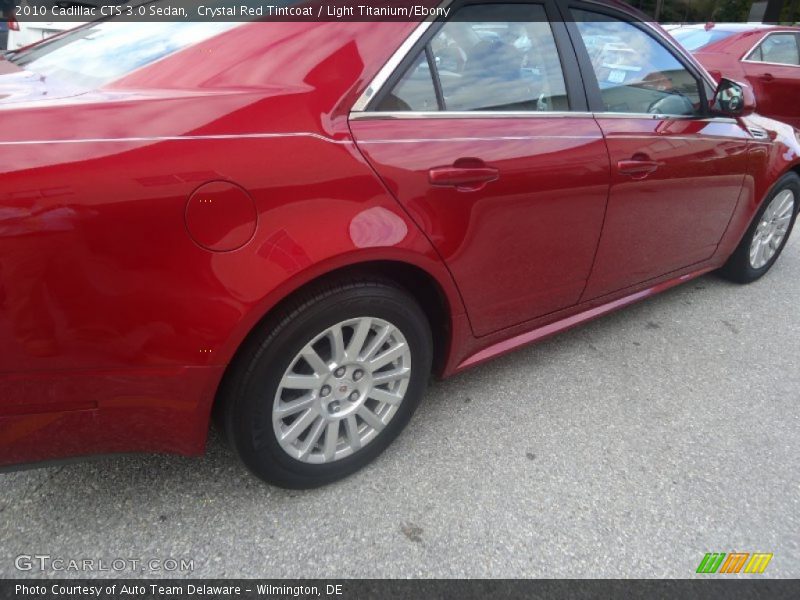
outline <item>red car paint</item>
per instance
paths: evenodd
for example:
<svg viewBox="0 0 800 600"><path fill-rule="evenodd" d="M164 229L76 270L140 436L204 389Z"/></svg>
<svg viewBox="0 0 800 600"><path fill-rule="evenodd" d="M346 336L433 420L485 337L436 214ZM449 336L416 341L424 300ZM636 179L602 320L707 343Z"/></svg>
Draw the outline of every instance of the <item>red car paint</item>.
<svg viewBox="0 0 800 600"><path fill-rule="evenodd" d="M222 377L246 336L281 300L315 279L348 267L370 265L391 277L401 268L423 274L439 292L444 304L439 375L445 376L650 295L724 264L777 176L799 165L800 144L790 128L755 115L726 123L679 119L648 120L563 117L548 119L428 119L422 127L411 120L349 120L350 109L379 70L416 26L408 23L263 23L244 24L96 89L68 89L5 65L0 80L2 126L0 139L0 465L110 452L155 451L196 455L204 450L211 409ZM442 170L462 159L489 179L459 189L439 185L450 175ZM612 166L644 152L660 169L644 179L620 175ZM631 218L641 227L634 234L642 252L631 252ZM754 139L747 126L763 127L773 139Z"/></svg>
<svg viewBox="0 0 800 600"><path fill-rule="evenodd" d="M755 92L758 113L789 124L800 129L800 65L778 64L747 59L751 52L767 35L785 32L796 36L800 47L800 27L741 24L712 24L707 26L695 25L683 27L670 31L680 42L681 36L702 30L718 32L720 36L727 34L724 38L710 43L697 49L692 49L695 57L717 80L723 76L736 81L747 81Z"/></svg>

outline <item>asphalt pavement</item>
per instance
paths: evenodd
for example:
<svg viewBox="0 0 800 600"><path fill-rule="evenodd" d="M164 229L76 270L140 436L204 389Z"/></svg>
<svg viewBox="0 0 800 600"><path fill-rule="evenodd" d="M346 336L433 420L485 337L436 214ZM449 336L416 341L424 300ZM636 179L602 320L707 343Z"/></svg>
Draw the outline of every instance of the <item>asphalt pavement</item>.
<svg viewBox="0 0 800 600"><path fill-rule="evenodd" d="M709 275L584 326L442 382L434 382L410 426L376 462L345 481L309 492L285 491L261 483L244 470L218 437L213 435L205 458L135 455L0 475L0 577L110 576L115 572L40 571L34 560L31 570L18 571L16 557L38 554L65 561L88 559L110 566L113 559L162 560L161 570L121 570L121 576L271 577L691 577L706 552L766 552L775 555L761 577L800 577L800 243L796 231L780 261L762 281L741 287ZM171 559L193 561L184 571L169 571Z"/></svg>

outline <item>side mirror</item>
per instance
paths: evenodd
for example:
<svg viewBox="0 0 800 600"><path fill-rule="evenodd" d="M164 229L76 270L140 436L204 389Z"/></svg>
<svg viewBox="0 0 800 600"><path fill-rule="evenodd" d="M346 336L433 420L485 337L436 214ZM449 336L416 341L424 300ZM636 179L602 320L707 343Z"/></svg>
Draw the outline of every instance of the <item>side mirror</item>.
<svg viewBox="0 0 800 600"><path fill-rule="evenodd" d="M727 116L736 117L745 116L754 112L756 107L756 102L754 94L752 90L748 85L735 82L726 78L722 78L717 88L712 104L712 110L717 113Z"/></svg>

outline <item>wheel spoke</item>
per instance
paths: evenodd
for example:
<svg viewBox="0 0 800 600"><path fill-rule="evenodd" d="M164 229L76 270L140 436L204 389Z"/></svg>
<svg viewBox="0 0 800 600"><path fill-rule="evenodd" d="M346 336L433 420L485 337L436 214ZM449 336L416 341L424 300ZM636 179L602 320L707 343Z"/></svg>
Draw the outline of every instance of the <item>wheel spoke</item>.
<svg viewBox="0 0 800 600"><path fill-rule="evenodd" d="M374 388L369 392L368 397L373 399L379 402L397 406L403 401L403 397L379 388Z"/></svg>
<svg viewBox="0 0 800 600"><path fill-rule="evenodd" d="M367 361L371 360L376 352L380 350L394 330L393 326L387 324L379 334L378 333L369 346L364 352L362 360Z"/></svg>
<svg viewBox="0 0 800 600"><path fill-rule="evenodd" d="M358 431L357 421L356 421L355 415L350 414L345 421L345 427L349 444L353 451L359 450L361 447L361 443Z"/></svg>
<svg viewBox="0 0 800 600"><path fill-rule="evenodd" d="M325 429L326 423L325 419L318 415L313 423L311 428L303 443L301 450L301 458L307 456L313 449L323 430Z"/></svg>
<svg viewBox="0 0 800 600"><path fill-rule="evenodd" d="M330 370L329 365L323 360L312 346L309 345L305 347L301 353L302 358L311 366L315 374L320 375L327 374Z"/></svg>
<svg viewBox="0 0 800 600"><path fill-rule="evenodd" d="M794 207L794 195L791 190L785 190L774 199L778 201L773 212L773 216L782 216L786 214L790 214Z"/></svg>
<svg viewBox="0 0 800 600"><path fill-rule="evenodd" d="M326 431L324 449L324 458L326 462L333 460L338 442L340 426L340 421L333 421L328 424Z"/></svg>
<svg viewBox="0 0 800 600"><path fill-rule="evenodd" d="M398 344L382 354L376 357L369 362L369 365L372 370L377 370L387 365L395 360L405 353L406 349L405 344Z"/></svg>
<svg viewBox="0 0 800 600"><path fill-rule="evenodd" d="M274 409L274 414L282 418L289 416L310 407L316 400L316 396L311 392L300 398L289 402L280 402Z"/></svg>
<svg viewBox="0 0 800 600"><path fill-rule="evenodd" d="M341 325L338 325L331 328L330 333L332 352L332 359L335 363L340 364L345 361L345 352L343 335Z"/></svg>
<svg viewBox="0 0 800 600"><path fill-rule="evenodd" d="M287 373L280 382L280 386L287 389L306 390L316 389L321 382L321 378L318 374L310 375L303 375L292 373Z"/></svg>
<svg viewBox="0 0 800 600"><path fill-rule="evenodd" d="M763 245L763 241L760 239L756 246L755 251L755 255L754 259L753 264L755 268L761 268L761 258Z"/></svg>
<svg viewBox="0 0 800 600"><path fill-rule="evenodd" d="M410 377L410 368L402 368L389 371L381 372L373 375L372 382L374 386L390 383L399 379L405 379Z"/></svg>
<svg viewBox="0 0 800 600"><path fill-rule="evenodd" d="M384 423L380 420L378 416L365 406L361 406L357 412L358 415L370 426L377 431L381 431L384 427Z"/></svg>
<svg viewBox="0 0 800 600"><path fill-rule="evenodd" d="M281 441L286 442L294 442L309 426L318 417L318 412L313 408L308 408L300 417L295 420L283 434L281 437Z"/></svg>
<svg viewBox="0 0 800 600"><path fill-rule="evenodd" d="M787 199L776 212L773 220L780 219L786 219L790 218L793 211L793 202Z"/></svg>
<svg viewBox="0 0 800 600"><path fill-rule="evenodd" d="M364 318L358 322L348 346L346 353L346 360L350 361L354 361L358 360L367 336L371 328L372 323L372 319Z"/></svg>
<svg viewBox="0 0 800 600"><path fill-rule="evenodd" d="M763 240L760 245L759 250L759 254L758 258L759 264L759 268L765 264L768 260L767 256L768 248L768 241Z"/></svg>

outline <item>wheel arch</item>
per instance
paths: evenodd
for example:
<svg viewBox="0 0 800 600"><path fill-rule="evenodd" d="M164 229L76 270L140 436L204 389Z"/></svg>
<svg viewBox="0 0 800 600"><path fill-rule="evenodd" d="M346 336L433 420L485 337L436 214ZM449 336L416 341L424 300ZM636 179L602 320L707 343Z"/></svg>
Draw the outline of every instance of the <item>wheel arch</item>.
<svg viewBox="0 0 800 600"><path fill-rule="evenodd" d="M235 346L222 376L213 394L211 412L218 415L227 380L240 357L246 350L249 343L287 304L312 289L339 281L358 278L372 278L391 282L401 287L416 299L428 319L432 331L434 360L433 369L434 374L443 374L451 351L454 325L453 318L464 311L452 281L443 281L429 270L407 260L392 258L363 260L328 269L310 276L303 277L281 294L278 300L271 303L239 339L234 342Z"/></svg>

